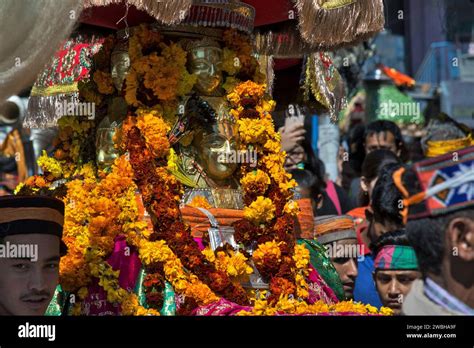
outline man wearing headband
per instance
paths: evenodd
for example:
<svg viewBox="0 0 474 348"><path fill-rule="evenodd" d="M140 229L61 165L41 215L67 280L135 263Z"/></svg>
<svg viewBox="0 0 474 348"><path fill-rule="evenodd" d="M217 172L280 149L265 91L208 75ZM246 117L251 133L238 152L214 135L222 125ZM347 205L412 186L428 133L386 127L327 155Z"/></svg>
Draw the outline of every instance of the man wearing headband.
<svg viewBox="0 0 474 348"><path fill-rule="evenodd" d="M364 259L359 262L359 270L354 293L354 300L380 308L382 306L382 302L377 291L373 280L374 264L375 256L373 251L368 247L384 234L403 228L404 226L402 217L400 213L399 202L402 196L393 183L392 172L400 167L395 163L391 163L383 167L373 190L370 207L366 210L367 228L364 224L357 232L358 242L365 254Z"/></svg>
<svg viewBox="0 0 474 348"><path fill-rule="evenodd" d="M394 173L394 180L404 199L403 217L407 221L407 236L416 253L423 279L415 281L410 292L403 303L402 312L407 315L474 315L474 147L470 147L417 163L412 168L406 169L402 168Z"/></svg>
<svg viewBox="0 0 474 348"><path fill-rule="evenodd" d="M373 276L378 293L383 305L392 309L395 315L400 314L403 301L410 290L413 282L422 276L418 269L418 264L414 249L410 246L404 230L389 232L383 235L374 243L371 246L375 256L374 266L375 270Z"/></svg>
<svg viewBox="0 0 474 348"><path fill-rule="evenodd" d="M352 299L355 286L355 282L358 272L358 263L357 259L361 254L358 247L356 234L352 217L348 216L325 215L315 219L315 235L318 241L326 248L328 256L336 270L342 283L346 299Z"/></svg>
<svg viewBox="0 0 474 348"><path fill-rule="evenodd" d="M6 196L0 198L0 315L44 315L58 284L60 256L66 251L65 246L61 240L64 217L64 205L62 201L53 198L38 196Z"/></svg>

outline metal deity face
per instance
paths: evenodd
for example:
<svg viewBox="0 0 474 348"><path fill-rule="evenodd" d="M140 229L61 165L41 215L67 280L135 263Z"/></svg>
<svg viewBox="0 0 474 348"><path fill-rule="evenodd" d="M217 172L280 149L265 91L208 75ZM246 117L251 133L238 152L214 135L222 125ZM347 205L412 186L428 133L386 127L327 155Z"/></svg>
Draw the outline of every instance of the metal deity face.
<svg viewBox="0 0 474 348"><path fill-rule="evenodd" d="M195 87L196 90L204 95L211 95L218 90L223 81L222 71L221 67L222 61L222 51L218 45L211 42L207 44L203 43L190 48L188 52L190 53L188 62L190 73L196 74L198 78Z"/></svg>
<svg viewBox="0 0 474 348"><path fill-rule="evenodd" d="M205 132L198 136L195 142L199 161L207 175L213 179L221 180L229 178L233 175L238 166L237 160L238 146L238 134L235 122L225 119L217 122L212 128L212 132Z"/></svg>
<svg viewBox="0 0 474 348"><path fill-rule="evenodd" d="M119 93L122 89L123 83L131 65L130 59L127 48L128 45L124 43L118 43L114 49L111 55L111 74L114 85Z"/></svg>

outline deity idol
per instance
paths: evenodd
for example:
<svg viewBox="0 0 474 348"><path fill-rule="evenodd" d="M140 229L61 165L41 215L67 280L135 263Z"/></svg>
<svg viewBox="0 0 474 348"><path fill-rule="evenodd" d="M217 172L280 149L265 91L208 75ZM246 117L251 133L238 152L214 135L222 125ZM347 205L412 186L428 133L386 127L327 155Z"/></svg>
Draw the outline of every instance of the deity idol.
<svg viewBox="0 0 474 348"><path fill-rule="evenodd" d="M127 113L127 105L125 101L122 97L113 97L107 107L107 114L97 127L96 138L96 148L97 164L100 169L105 169L110 167L116 158L120 155L118 150L114 147L114 136L117 128L119 128ZM123 83L130 66L130 58L128 52L128 42L123 40L116 45L111 55L111 75L113 84L117 91L122 91Z"/></svg>
<svg viewBox="0 0 474 348"><path fill-rule="evenodd" d="M223 81L222 61L223 55L222 50L218 42L208 38L197 40L181 40L181 44L188 54L188 71L197 76L197 81L194 87L194 98L198 98L204 112L194 112L188 108L193 97L186 102L186 112L177 120L177 125L183 122L191 123L190 128L190 134L186 137L189 143L185 146L180 143L176 145L180 163L179 168L179 173L175 173L186 187L183 199L184 204L190 203L196 195L204 197L213 208L243 209L241 193L238 189L239 185L236 175L238 167L239 139L237 129L236 120L230 115L222 87ZM206 122L206 110L212 115Z"/></svg>
<svg viewBox="0 0 474 348"><path fill-rule="evenodd" d="M240 186L241 164L239 134L236 119L231 115L223 84L228 68L224 69L224 44L217 41L223 34L208 36L201 33L182 33L177 42L187 53L187 73L192 74L196 79L191 93L178 99L177 120L167 136L177 156L176 166L169 167L177 179L183 183L184 192L180 209L182 220L190 226L191 233L201 250L208 244L214 250L227 244L237 251L240 247L235 241L233 223L243 219L244 203ZM120 269L119 285L128 291L135 291L141 304L146 305L144 282L146 275L135 250L129 250L125 239L120 236L115 239L114 251L107 261L116 269ZM97 141L99 167L107 168L118 154L113 144L114 134L113 117L118 116L117 125L126 114L121 111L122 97L114 97L109 103L105 126L99 126ZM85 313L90 315L119 314L121 309L107 302L104 292L94 283L89 289L89 293L84 302ZM122 91L124 78L130 66L130 59L125 49L117 46L111 56L111 76L116 91ZM242 280L243 287L253 289L269 289L268 279L263 279L251 259L248 264L254 269L248 280ZM180 299L174 295L173 290L169 283L165 282L162 314L175 314L175 306L180 306ZM159 99L153 99L149 88L143 85L143 80L137 79L137 84L141 90L136 93L140 103L148 108L156 107L155 102L160 103ZM168 43L172 35L162 31L164 46ZM255 70L249 69L250 73L243 74L242 80L252 79ZM145 210L138 193L137 200L139 210ZM129 111L137 107L127 99ZM246 159L251 166L256 159L249 156ZM307 215L312 223L313 215L311 211ZM130 78L134 74L130 73L127 79L127 86ZM252 252L252 246L246 247L248 252ZM327 299L322 293L319 298ZM151 97L144 101L144 97Z"/></svg>

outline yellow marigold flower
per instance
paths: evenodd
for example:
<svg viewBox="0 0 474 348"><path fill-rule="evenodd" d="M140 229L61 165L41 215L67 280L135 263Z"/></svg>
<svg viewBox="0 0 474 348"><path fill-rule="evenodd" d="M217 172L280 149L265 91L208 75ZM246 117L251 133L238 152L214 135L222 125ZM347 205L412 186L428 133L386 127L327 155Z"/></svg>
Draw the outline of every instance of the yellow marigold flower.
<svg viewBox="0 0 474 348"><path fill-rule="evenodd" d="M281 251L279 247L280 244L273 240L273 241L268 242L258 245L257 249L254 252L252 256L253 256L253 260L257 263L261 263L264 261L265 257L272 256L277 259L280 260L281 256Z"/></svg>
<svg viewBox="0 0 474 348"><path fill-rule="evenodd" d="M230 115L236 119L237 121L240 117L240 115L243 109L242 107L239 107L235 109L230 109Z"/></svg>
<svg viewBox="0 0 474 348"><path fill-rule="evenodd" d="M378 311L376 307L370 305L366 305L366 309L368 313L378 313Z"/></svg>
<svg viewBox="0 0 474 348"><path fill-rule="evenodd" d="M262 158L263 163L264 163L268 173L278 182L282 181L283 177L287 175L283 168L283 163L284 165L286 155L283 151L279 153L272 153L267 155Z"/></svg>
<svg viewBox="0 0 474 348"><path fill-rule="evenodd" d="M319 301L310 306L310 313L326 313L330 312L330 308L328 304L327 304L322 301Z"/></svg>
<svg viewBox="0 0 474 348"><path fill-rule="evenodd" d="M286 192L291 189L296 187L297 185L296 181L293 179L289 180L287 180L279 183L279 187L282 192Z"/></svg>
<svg viewBox="0 0 474 348"><path fill-rule="evenodd" d="M192 90L194 86L197 81L198 77L196 74L190 74L185 68L183 64L183 68L182 70L180 79L178 82L178 84L176 92L177 96L184 96L192 91Z"/></svg>
<svg viewBox="0 0 474 348"><path fill-rule="evenodd" d="M284 208L284 212L292 216L296 216L299 212L300 210L297 202L292 200L291 200L285 204Z"/></svg>
<svg viewBox="0 0 474 348"><path fill-rule="evenodd" d="M128 51L130 59L132 63L142 57L142 51L141 53L142 48L136 35L132 35L129 40L128 43Z"/></svg>
<svg viewBox="0 0 474 348"><path fill-rule="evenodd" d="M139 110L138 113L137 126L140 130L145 138L148 146L153 152L155 156L159 158L167 156L169 149L169 143L166 135L169 130L169 126L164 122L161 116L157 111L153 110L149 112Z"/></svg>
<svg viewBox="0 0 474 348"><path fill-rule="evenodd" d="M216 260L215 254L213 250L209 247L207 247L201 251L202 253L209 262L214 263Z"/></svg>
<svg viewBox="0 0 474 348"><path fill-rule="evenodd" d="M281 295L281 296L275 307L277 311L287 313L293 313L295 310L295 302L297 302L293 299L289 299L288 297Z"/></svg>
<svg viewBox="0 0 474 348"><path fill-rule="evenodd" d="M240 97L237 92L236 94L235 87L232 92L227 95L227 98L230 103L234 106L238 106L238 105L240 102Z"/></svg>
<svg viewBox="0 0 474 348"><path fill-rule="evenodd" d="M125 99L128 104L137 107L141 104L140 103L136 96L137 91L139 82L138 83L138 78L137 73L133 67L128 71L128 72L125 79L126 84L125 93Z"/></svg>
<svg viewBox="0 0 474 348"><path fill-rule="evenodd" d="M244 191L248 192L252 191L253 192L257 191L258 193L263 194L271 183L270 177L263 171L258 169L256 171L252 171L243 176L240 182Z"/></svg>
<svg viewBox="0 0 474 348"><path fill-rule="evenodd" d="M249 220L256 224L266 223L272 220L275 216L274 214L276 209L272 201L268 198L262 196L258 196L256 200L251 203L250 206L244 208L244 217Z"/></svg>
<svg viewBox="0 0 474 348"><path fill-rule="evenodd" d="M243 316L256 316L271 315L275 315L277 311L276 308L271 307L266 300L256 300L254 304L254 306L251 311L244 311L238 312L238 314L236 315Z"/></svg>
<svg viewBox="0 0 474 348"><path fill-rule="evenodd" d="M380 310L380 314L388 316L393 315L393 310L391 308L382 306Z"/></svg>
<svg viewBox="0 0 474 348"><path fill-rule="evenodd" d="M266 150L271 153L279 153L281 150L281 145L279 141L275 141L275 140L270 139L266 141L264 145L265 150Z"/></svg>
<svg viewBox="0 0 474 348"><path fill-rule="evenodd" d="M26 183L22 182L18 184L14 191L14 193L15 195L19 193L18 192L26 185L24 184Z"/></svg>
<svg viewBox="0 0 474 348"><path fill-rule="evenodd" d="M309 297L309 291L305 288L307 288L307 284L305 281L305 286L298 285L296 291L298 297L302 299L305 299Z"/></svg>
<svg viewBox="0 0 474 348"><path fill-rule="evenodd" d="M135 315L137 310L138 305L139 307L139 302L137 297L133 295L129 295L124 298L121 304L122 314L130 316L131 315Z"/></svg>
<svg viewBox="0 0 474 348"><path fill-rule="evenodd" d="M40 166L43 170L43 172L52 174L55 179L62 177L63 173L61 163L55 159L48 156L45 150L42 150L42 155L38 158L37 162L39 167Z"/></svg>
<svg viewBox="0 0 474 348"><path fill-rule="evenodd" d="M178 44L172 43L169 45L161 44L162 50L162 56L168 61L179 66L185 66L187 61L187 53Z"/></svg>
<svg viewBox="0 0 474 348"><path fill-rule="evenodd" d="M233 277L237 277L249 275L253 273L253 268L249 266L247 262L248 260L242 253L236 252L228 259L227 264L226 271L229 276Z"/></svg>
<svg viewBox="0 0 474 348"><path fill-rule="evenodd" d="M263 100L258 106L257 104L256 110L262 114L269 113L273 111L276 105L276 102L273 100Z"/></svg>
<svg viewBox="0 0 474 348"><path fill-rule="evenodd" d="M187 296L195 298L200 305L206 305L215 302L219 299L210 289L208 286L200 282L194 282L187 286L185 293Z"/></svg>
<svg viewBox="0 0 474 348"><path fill-rule="evenodd" d="M294 250L293 260L295 261L297 269L301 269L306 270L307 267L310 261L310 253L309 251L304 245L296 244Z"/></svg>
<svg viewBox="0 0 474 348"><path fill-rule="evenodd" d="M268 130L273 128L273 124L271 120L267 120L263 119L259 120L251 119L245 118L247 119L239 119L238 121L239 133L241 141L246 144L265 144L268 139Z"/></svg>
<svg viewBox="0 0 474 348"><path fill-rule="evenodd" d="M239 104L241 98L251 98L258 99L262 98L265 93L266 89L266 85L262 84L260 85L254 82L249 80L240 84L236 86L233 93L230 93L227 97L230 102L235 105Z"/></svg>
<svg viewBox="0 0 474 348"><path fill-rule="evenodd" d="M79 302L74 304L72 310L71 309L71 314L74 316L78 316L82 314L81 302L80 304Z"/></svg>

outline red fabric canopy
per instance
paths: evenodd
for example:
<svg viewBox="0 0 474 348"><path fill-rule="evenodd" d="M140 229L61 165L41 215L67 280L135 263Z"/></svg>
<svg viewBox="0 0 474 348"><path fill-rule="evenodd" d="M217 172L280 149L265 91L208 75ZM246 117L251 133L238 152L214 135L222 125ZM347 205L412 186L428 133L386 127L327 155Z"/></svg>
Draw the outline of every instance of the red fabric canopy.
<svg viewBox="0 0 474 348"><path fill-rule="evenodd" d="M290 13L294 8L290 0L248 0L243 1L254 7L256 11L255 27L273 24L285 21L289 19ZM80 20L81 23L112 29L121 29L125 28L125 24L124 20L120 21L124 16L126 12L126 6L123 4L113 4L106 6L96 7L85 9L82 13ZM128 11L127 22L129 26L135 26L141 23L152 22L156 20L144 11L139 10L133 6L130 6ZM277 59L274 66L275 70L281 70L298 64L302 61L298 59Z"/></svg>
<svg viewBox="0 0 474 348"><path fill-rule="evenodd" d="M255 26L261 26L281 22L289 19L290 11L294 8L289 0L247 0L243 2L250 4L256 9L256 15ZM125 27L124 21L117 23L126 13L126 6L123 4L112 4L107 6L90 8L83 11L80 21L85 24L93 25L103 27L114 29L121 29ZM127 20L129 26L134 26L146 22L153 22L155 19L143 11L137 10L134 6L130 6L128 13Z"/></svg>
<svg viewBox="0 0 474 348"><path fill-rule="evenodd" d="M290 11L295 11L295 10L290 0L247 0L243 2L245 2L252 6L256 9L256 15L255 26L259 26L271 24L280 22L288 20L290 15ZM294 15L296 16L296 12Z"/></svg>

